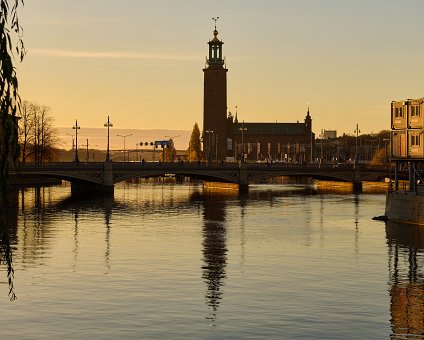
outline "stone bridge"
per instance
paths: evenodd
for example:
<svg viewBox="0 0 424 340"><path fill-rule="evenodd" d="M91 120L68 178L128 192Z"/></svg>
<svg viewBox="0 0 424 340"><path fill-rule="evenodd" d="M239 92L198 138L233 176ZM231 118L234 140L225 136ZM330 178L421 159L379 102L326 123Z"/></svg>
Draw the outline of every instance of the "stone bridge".
<svg viewBox="0 0 424 340"><path fill-rule="evenodd" d="M20 164L14 169L10 171L10 175L25 176L45 176L57 178L71 182L73 191L84 189L106 191L113 191L114 185L119 182L137 178L156 177L171 174L200 179L205 181L233 183L238 184L240 189L247 189L249 184L255 181L280 176L298 176L324 180L334 180L348 182L352 182L356 188L360 188L363 181L378 181L389 175L387 169L381 168L363 168L344 165L337 167L331 165L309 164L278 163L274 164L266 163L188 162L161 163L149 162L112 162L63 162L36 164L30 163Z"/></svg>

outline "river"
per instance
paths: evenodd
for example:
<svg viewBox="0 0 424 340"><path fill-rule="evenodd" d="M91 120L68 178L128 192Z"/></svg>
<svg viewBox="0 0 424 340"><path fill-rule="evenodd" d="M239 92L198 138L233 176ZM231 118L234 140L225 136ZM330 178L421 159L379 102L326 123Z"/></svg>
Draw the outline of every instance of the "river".
<svg viewBox="0 0 424 340"><path fill-rule="evenodd" d="M84 200L71 198L69 185L19 190L12 200L15 206L9 219L10 231L2 237L2 253L8 252L14 272L13 287L7 282L7 263L2 263L0 275L0 298L3 308L0 336L26 339L89 338L114 339L121 338L172 339L245 339L252 338L287 339L385 339L406 334L424 334L424 282L423 277L424 233L422 228L374 221L371 217L384 214L384 194L317 191L306 185L253 185L245 196L229 191L204 191L201 184L143 181L116 185L114 196Z"/></svg>

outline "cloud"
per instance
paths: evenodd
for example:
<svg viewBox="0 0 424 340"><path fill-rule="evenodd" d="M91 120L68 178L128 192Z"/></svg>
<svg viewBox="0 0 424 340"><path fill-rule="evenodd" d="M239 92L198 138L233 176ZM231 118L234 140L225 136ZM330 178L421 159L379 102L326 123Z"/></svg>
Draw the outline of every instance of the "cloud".
<svg viewBox="0 0 424 340"><path fill-rule="evenodd" d="M190 61L199 60L200 56L184 55L179 55L167 53L149 53L129 52L121 51L123 52L100 51L78 51L70 50L48 49L30 49L27 53L34 55L53 58L69 58L92 59L124 59L147 60L161 60Z"/></svg>

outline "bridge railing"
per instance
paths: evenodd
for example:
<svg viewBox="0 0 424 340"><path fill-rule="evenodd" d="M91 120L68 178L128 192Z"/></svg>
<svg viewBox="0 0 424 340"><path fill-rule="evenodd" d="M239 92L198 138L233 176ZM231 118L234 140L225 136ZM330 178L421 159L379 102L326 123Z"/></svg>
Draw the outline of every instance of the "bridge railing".
<svg viewBox="0 0 424 340"><path fill-rule="evenodd" d="M238 162L210 162L196 161L194 162L182 161L176 162L112 162L113 169L151 169L160 167L168 169L191 168L207 167L209 169L213 168L222 169L236 169L242 165ZM337 164L325 163L321 164L317 163L291 163L281 162L275 163L267 162L247 162L242 164L249 169L283 169L324 170L333 172L338 171L351 171L353 168L353 164ZM105 162L60 162L38 163L27 163L18 163L15 170L46 169L88 169L99 170L104 167ZM361 165L358 170L365 171L377 171L381 172L388 171L384 166L365 166Z"/></svg>

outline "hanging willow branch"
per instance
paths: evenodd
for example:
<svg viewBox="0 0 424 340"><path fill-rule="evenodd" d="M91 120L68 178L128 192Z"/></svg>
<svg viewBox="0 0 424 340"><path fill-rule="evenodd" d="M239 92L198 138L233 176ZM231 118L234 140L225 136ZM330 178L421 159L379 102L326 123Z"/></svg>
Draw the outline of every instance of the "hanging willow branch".
<svg viewBox="0 0 424 340"><path fill-rule="evenodd" d="M0 262L7 264L7 271L9 286L9 297L13 301L16 297L13 291L13 277L14 273L13 268L12 253L10 245L7 219L8 207L7 191L8 183L8 171L10 166L14 163L17 158L19 150L17 134L17 115L20 109L20 98L18 94L18 81L15 68L13 62L17 59L20 63L25 55L25 50L22 38L22 28L19 23L17 12L19 5L24 4L23 0L0 0L0 232L1 230Z"/></svg>

